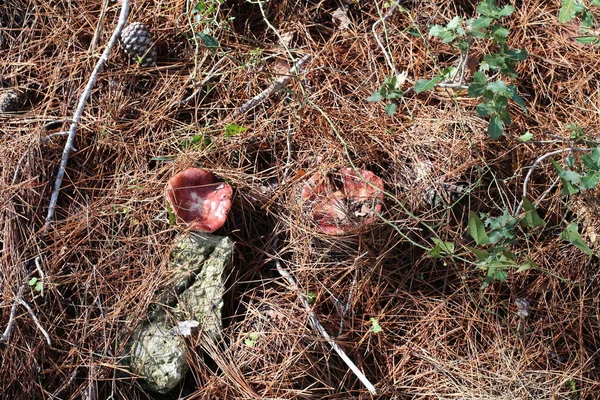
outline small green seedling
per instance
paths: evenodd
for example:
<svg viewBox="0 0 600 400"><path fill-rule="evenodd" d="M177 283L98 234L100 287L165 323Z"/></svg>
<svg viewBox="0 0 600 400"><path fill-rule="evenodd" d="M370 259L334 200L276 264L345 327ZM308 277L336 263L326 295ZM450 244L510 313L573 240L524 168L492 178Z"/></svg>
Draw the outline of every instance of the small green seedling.
<svg viewBox="0 0 600 400"><path fill-rule="evenodd" d="M255 344L259 337L259 334L255 332L253 332L248 335L250 337L246 339L245 338L244 343L249 347L254 347Z"/></svg>
<svg viewBox="0 0 600 400"><path fill-rule="evenodd" d="M382 329L377 319L373 317L369 319L372 324L372 326L371 328L372 332L376 334L382 331Z"/></svg>
<svg viewBox="0 0 600 400"><path fill-rule="evenodd" d="M533 134L531 132L527 131L527 132L519 137L521 141L525 143L526 142L531 141L529 140L533 139Z"/></svg>
<svg viewBox="0 0 600 400"><path fill-rule="evenodd" d="M372 102L378 102L384 100L390 101L386 107L385 111L388 116L392 116L397 109L399 104L399 99L403 98L404 92L400 88L401 84L400 83L399 77L393 76L395 77L386 77L382 85L379 90L372 93L370 97L367 98L367 101Z"/></svg>
<svg viewBox="0 0 600 400"><path fill-rule="evenodd" d="M190 138L182 141L181 144L182 149L187 149L202 150L208 147L212 144L210 137L202 134L196 134Z"/></svg>
<svg viewBox="0 0 600 400"><path fill-rule="evenodd" d="M36 277L32 277L28 283L29 286L35 289L36 292L41 293L43 289L43 282L37 278Z"/></svg>

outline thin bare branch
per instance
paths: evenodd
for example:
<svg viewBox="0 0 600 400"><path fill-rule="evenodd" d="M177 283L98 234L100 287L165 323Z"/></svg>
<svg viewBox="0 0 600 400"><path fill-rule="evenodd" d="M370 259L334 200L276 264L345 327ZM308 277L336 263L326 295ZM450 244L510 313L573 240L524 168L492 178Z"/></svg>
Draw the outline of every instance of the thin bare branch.
<svg viewBox="0 0 600 400"><path fill-rule="evenodd" d="M46 330L43 328L38 319L35 313L27 303L20 297L18 299L17 297L17 302L26 308L38 328L42 333L46 339L47 345L52 345L50 337Z"/></svg>
<svg viewBox="0 0 600 400"><path fill-rule="evenodd" d="M232 114L230 118L234 118L239 115L245 113L260 104L273 94L290 83L291 79L298 74L303 65L307 63L311 60L312 56L307 54L297 61L285 76L276 80L273 84L251 99L246 102Z"/></svg>
<svg viewBox="0 0 600 400"><path fill-rule="evenodd" d="M320 322L315 314L312 310L306 298L300 290L294 278L290 274L282 265L279 259L275 260L276 267L281 276L287 281L292 290L294 290L302 303L309 317L314 329L318 331L321 335L332 347L350 369L365 386L372 395L378 394L374 386L358 368L350 358L346 354L343 350L331 337Z"/></svg>
<svg viewBox="0 0 600 400"><path fill-rule="evenodd" d="M534 170L542 161L552 156L564 153L565 152L572 152L574 151L579 152L590 151L593 149L587 148L566 148L547 153L537 159L531 166L524 180L522 192L522 197L527 197L527 193L528 185ZM518 206L517 206L515 214L517 214L521 210L523 203L522 199Z"/></svg>
<svg viewBox="0 0 600 400"><path fill-rule="evenodd" d="M24 288L23 284L19 289L19 292L11 307L8 323L1 337L0 338L0 342L8 342L10 338L11 333L14 326L16 310L17 309L18 301L17 299L21 298Z"/></svg>
<svg viewBox="0 0 600 400"><path fill-rule="evenodd" d="M104 51L98 61L88 80L88 82L79 100L78 105L73 117L69 131L69 135L66 142L60 164L57 174L54 187L49 204L43 232L46 233L51 225L67 165L68 159L72 149L78 126L80 121L88 98L96 81L97 77L115 45L126 22L129 12L130 0L122 0L122 6L117 25Z"/></svg>

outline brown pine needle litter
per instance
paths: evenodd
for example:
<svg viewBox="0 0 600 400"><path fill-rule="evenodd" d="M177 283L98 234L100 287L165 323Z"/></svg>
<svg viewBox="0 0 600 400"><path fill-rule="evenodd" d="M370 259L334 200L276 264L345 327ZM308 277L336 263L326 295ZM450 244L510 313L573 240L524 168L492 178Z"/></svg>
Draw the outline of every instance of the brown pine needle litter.
<svg viewBox="0 0 600 400"><path fill-rule="evenodd" d="M336 1L133 1L128 21L146 24L156 45L157 65L144 68L115 47L97 78L79 122L53 219L46 236L42 232L71 118L90 75L118 22L120 1L7 0L0 4L0 91L12 90L19 95L18 110L0 114L0 395L7 399L151 399L123 364L123 337L144 321L155 292L169 283L168 258L177 229L170 226L163 195L168 178L189 166L209 169L235 187L232 211L219 234L230 236L237 244L225 305L223 342L216 346L193 335L188 338L190 371L179 389L163 398L208 399L371 399L596 399L600 390L600 279L597 256L591 257L558 236L568 223L577 221L582 238L596 254L600 212L597 189L566 197L561 194L561 181L547 158L538 162L526 182L526 193L548 224L545 229L531 230L511 249L536 264L526 271L509 270L506 280L481 289L484 273L475 267L467 225L469 211L497 216L504 210L517 213L529 168L548 153L563 166L569 148L582 147L569 139L568 123L583 127L589 140L597 140L600 128L600 46L577 44L577 21L558 23L560 0L498 1L516 8L502 23L510 30L508 44L530 55L517 65L518 78L512 79L527 107L527 114L510 102L512 122L500 140L489 139L486 120L476 116L476 101L464 92L442 89L405 95L393 117L386 115L383 103L365 101L393 71L407 73L403 90L459 61L457 50L426 34L432 24L446 25L456 15L474 16L474 1L404 1L387 16L394 2L380 0ZM302 182L314 173L335 177L336 171L350 166L372 171L383 179L386 192L381 219L367 229L345 236L325 236L312 221L299 195ZM325 330L377 390L374 397L313 326L299 295L303 294ZM455 244L457 257L428 258L434 237ZM475 40L470 55L479 62L492 44ZM297 284L294 291L278 273L275 261L280 259ZM534 139L525 143L518 138L529 131ZM526 317L520 310L524 299L530 306Z"/></svg>

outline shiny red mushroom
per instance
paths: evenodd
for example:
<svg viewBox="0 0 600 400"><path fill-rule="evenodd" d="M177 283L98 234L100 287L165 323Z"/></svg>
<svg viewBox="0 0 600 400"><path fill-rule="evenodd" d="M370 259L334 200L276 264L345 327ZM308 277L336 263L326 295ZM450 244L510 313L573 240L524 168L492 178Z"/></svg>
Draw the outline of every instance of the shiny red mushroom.
<svg viewBox="0 0 600 400"><path fill-rule="evenodd" d="M200 168L189 168L178 173L169 179L166 190L166 199L177 219L178 223L193 230L208 232L213 232L224 224L231 206L232 189L230 185L218 179L210 172Z"/></svg>
<svg viewBox="0 0 600 400"><path fill-rule="evenodd" d="M381 212L384 188L383 181L372 172L365 170L355 170L351 168L344 168L331 177L325 177L317 173L304 182L300 196L308 207L310 215L322 232L331 235L342 235L359 231L377 220L377 214Z"/></svg>

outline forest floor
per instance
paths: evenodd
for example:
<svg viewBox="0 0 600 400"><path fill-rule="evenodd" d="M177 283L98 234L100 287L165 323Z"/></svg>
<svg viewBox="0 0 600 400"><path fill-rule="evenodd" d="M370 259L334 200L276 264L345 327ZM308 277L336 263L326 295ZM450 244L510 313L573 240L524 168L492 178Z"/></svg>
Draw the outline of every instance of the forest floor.
<svg viewBox="0 0 600 400"><path fill-rule="evenodd" d="M154 38L157 64L144 67L115 46L100 73L84 109L50 226L43 229L71 118L90 75L117 24L121 1L63 0L6 0L0 4L0 91L17 93L17 108L0 115L0 313L0 397L11 399L144 399L148 398L265 399L596 399L600 390L600 272L598 254L600 150L600 47L581 38L596 38L599 7L592 1L505 0L486 17L484 8L465 0L418 1L334 0L227 1L219 0L135 0L127 21L145 23ZM169 254L180 228L171 224L163 198L168 178L188 167L208 168L235 188L227 223L216 232L235 241L235 254L224 300L223 341L217 361L205 358L194 334L187 338L190 370L181 386L169 396L151 397L121 362L120 334L142 323L156 291L169 283ZM381 208L366 227L341 235L325 234L304 205L298 189L317 173L336 182L342 169L370 170L384 182ZM277 273L276 260L291 273L322 325L377 390L373 395L313 327L296 291ZM283 86L247 111L241 106L283 77ZM492 35L475 36L471 17ZM489 56L513 54L503 61Z"/></svg>

